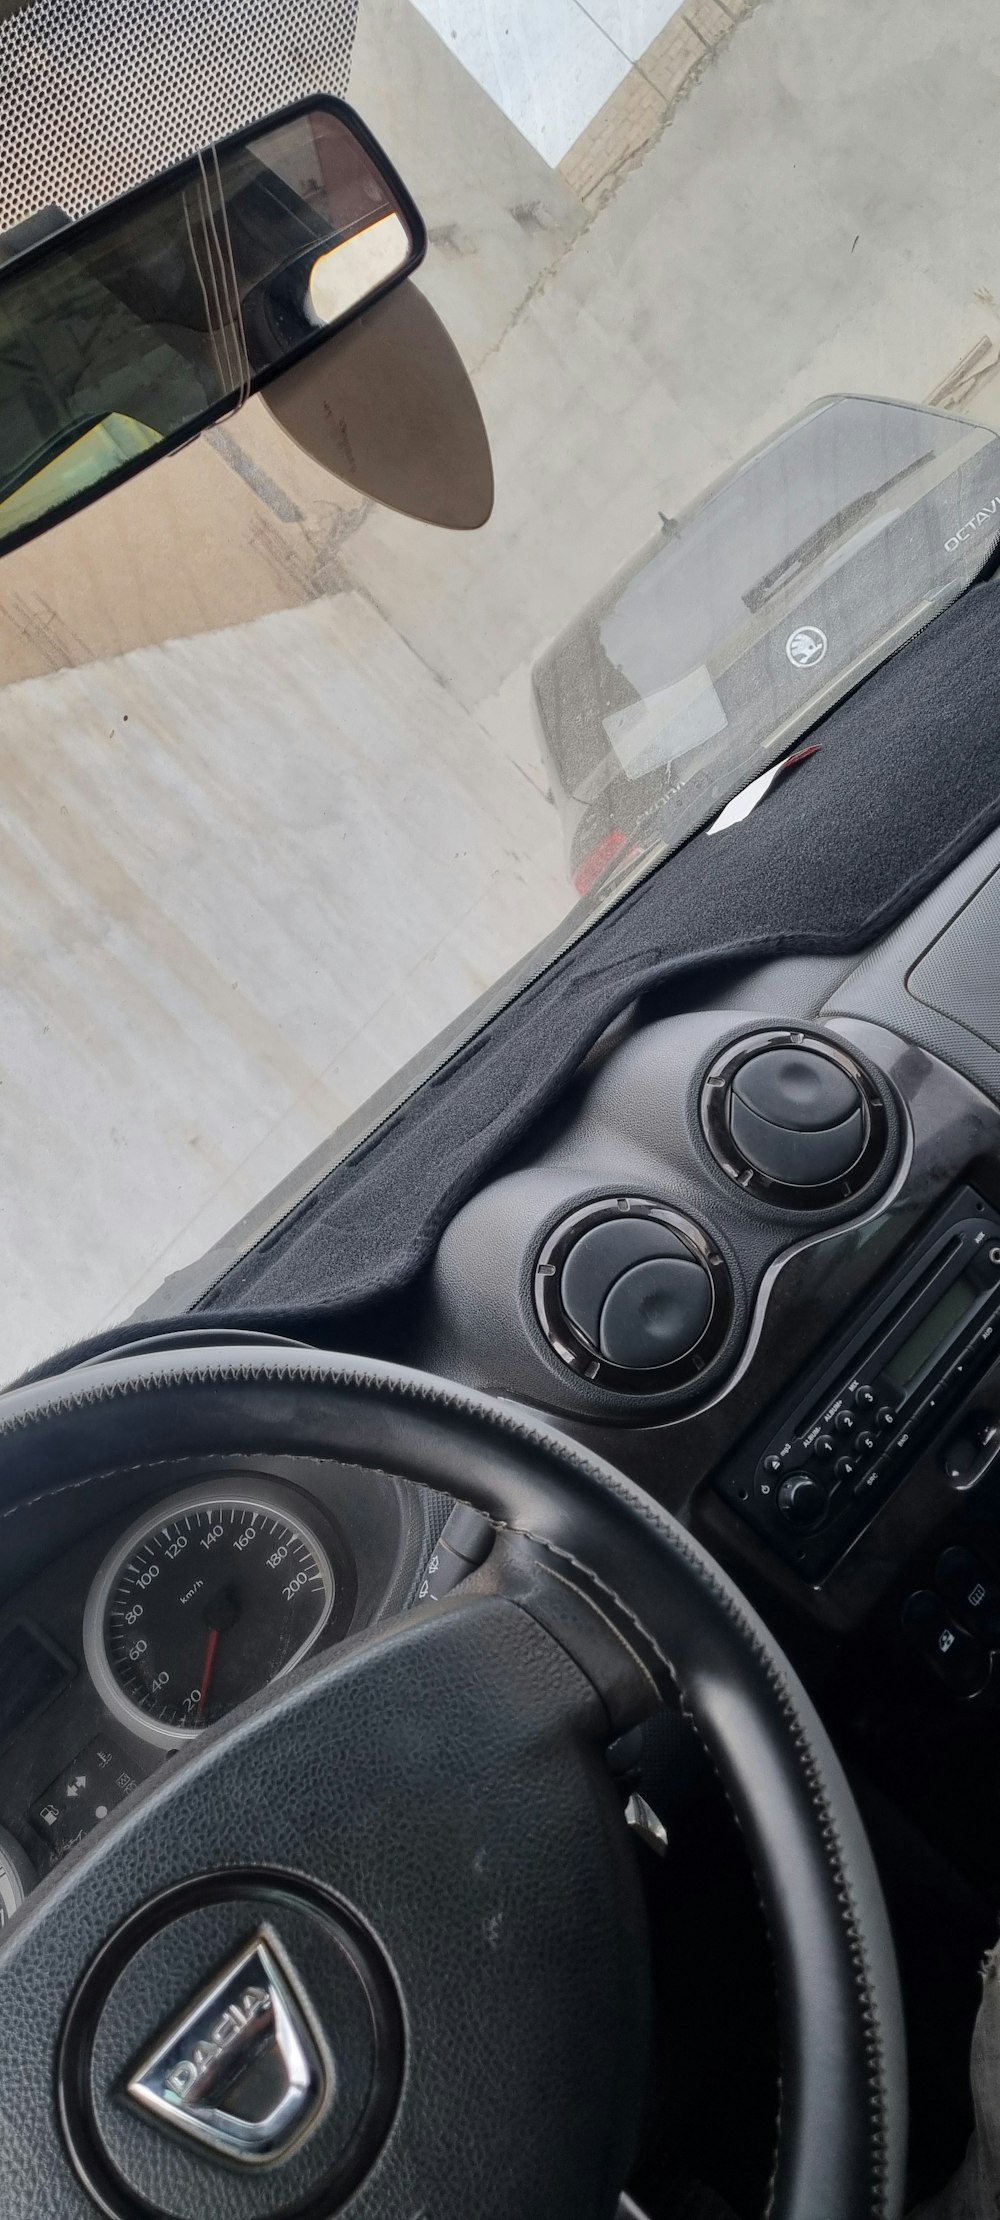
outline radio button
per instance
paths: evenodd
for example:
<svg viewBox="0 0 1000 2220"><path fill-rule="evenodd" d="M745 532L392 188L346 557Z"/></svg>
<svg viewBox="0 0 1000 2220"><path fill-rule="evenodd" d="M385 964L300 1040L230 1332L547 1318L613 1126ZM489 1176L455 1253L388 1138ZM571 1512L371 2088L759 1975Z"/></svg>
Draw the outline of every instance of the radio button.
<svg viewBox="0 0 1000 2220"><path fill-rule="evenodd" d="M874 1391L870 1385L863 1383L856 1388L854 1395L854 1402L856 1407L861 1410L870 1410L875 1405L875 1396Z"/></svg>
<svg viewBox="0 0 1000 2220"><path fill-rule="evenodd" d="M782 1482L778 1492L778 1506L784 1517L797 1528L808 1528L817 1525L825 1515L828 1500L826 1488L811 1475L801 1474L792 1476Z"/></svg>
<svg viewBox="0 0 1000 2220"><path fill-rule="evenodd" d="M843 1455L837 1459L834 1469L834 1476L837 1481L845 1482L853 1478L857 1468L856 1461L853 1456Z"/></svg>
<svg viewBox="0 0 1000 2220"><path fill-rule="evenodd" d="M891 1406L883 1406L878 1411L876 1417L876 1423L880 1430L890 1431L895 1427L897 1413Z"/></svg>
<svg viewBox="0 0 1000 2220"><path fill-rule="evenodd" d="M855 1438L854 1447L858 1456L864 1458L870 1457L876 1449L876 1437L869 1431L865 1430L858 1433Z"/></svg>
<svg viewBox="0 0 1000 2220"><path fill-rule="evenodd" d="M842 1408L836 1415L833 1421L834 1430L843 1435L854 1433L857 1421L853 1412L846 1408Z"/></svg>
<svg viewBox="0 0 1000 2220"><path fill-rule="evenodd" d="M828 1461L835 1455L836 1445L829 1434L819 1434L812 1444L812 1453L815 1458L821 1461Z"/></svg>

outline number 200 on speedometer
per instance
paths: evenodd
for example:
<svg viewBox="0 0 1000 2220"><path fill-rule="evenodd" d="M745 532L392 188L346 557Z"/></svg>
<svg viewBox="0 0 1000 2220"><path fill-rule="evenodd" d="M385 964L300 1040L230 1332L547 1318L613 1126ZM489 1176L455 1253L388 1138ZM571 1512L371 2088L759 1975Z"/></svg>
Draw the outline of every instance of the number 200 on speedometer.
<svg viewBox="0 0 1000 2220"><path fill-rule="evenodd" d="M210 1724L294 1666L315 1643L329 1617L334 1602L334 1576L326 1550L302 1520L279 1499L233 1492L209 1493L203 1488L155 1507L119 1540L97 1574L86 1608L83 1640L90 1674L109 1709L145 1738L170 1745Z"/></svg>

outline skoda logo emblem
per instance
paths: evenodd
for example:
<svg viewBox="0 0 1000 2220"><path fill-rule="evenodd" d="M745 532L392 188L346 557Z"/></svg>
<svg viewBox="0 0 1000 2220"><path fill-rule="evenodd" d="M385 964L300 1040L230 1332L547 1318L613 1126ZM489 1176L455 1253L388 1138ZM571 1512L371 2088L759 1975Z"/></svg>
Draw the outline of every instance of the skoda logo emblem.
<svg viewBox="0 0 1000 2220"><path fill-rule="evenodd" d="M785 648L787 658L796 669L805 670L819 663L826 655L828 643L825 633L817 626L805 625L796 628L788 637Z"/></svg>

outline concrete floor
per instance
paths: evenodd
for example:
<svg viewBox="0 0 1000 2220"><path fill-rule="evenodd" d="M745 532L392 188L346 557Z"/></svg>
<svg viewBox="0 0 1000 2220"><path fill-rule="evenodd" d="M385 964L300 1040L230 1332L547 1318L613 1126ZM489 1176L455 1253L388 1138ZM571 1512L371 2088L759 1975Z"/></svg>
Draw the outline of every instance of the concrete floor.
<svg viewBox="0 0 1000 2220"><path fill-rule="evenodd" d="M363 0L351 94L399 163L429 219L433 248L422 278L471 365L494 443L499 496L493 521L477 536L446 535L369 507L299 457L257 403L226 428L226 443L190 450L0 567L0 1071L1 1369L8 1374L69 1337L128 1312L174 1267L199 1253L563 912L569 896L526 716L527 672L540 647L667 512L817 394L846 387L925 399L985 340L988 369L1000 343L997 117L1000 23L994 0L882 0L758 0L610 203L591 217L406 0ZM989 414L999 387L985 383L965 406Z"/></svg>

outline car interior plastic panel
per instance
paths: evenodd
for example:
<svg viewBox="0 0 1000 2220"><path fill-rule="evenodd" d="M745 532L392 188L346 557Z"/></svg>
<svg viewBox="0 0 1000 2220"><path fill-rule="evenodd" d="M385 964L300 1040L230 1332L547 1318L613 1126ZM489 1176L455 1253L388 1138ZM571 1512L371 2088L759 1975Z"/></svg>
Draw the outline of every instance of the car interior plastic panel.
<svg viewBox="0 0 1000 2220"><path fill-rule="evenodd" d="M1000 1101L1000 879L1000 832L994 832L955 868L947 878L846 975L826 1000L823 1015L827 1021L849 1016L874 1020L931 1049Z"/></svg>
<svg viewBox="0 0 1000 2220"><path fill-rule="evenodd" d="M885 1585L893 1553L901 1560L942 1515L940 1455L927 1452L856 1543L818 1586L808 1586L726 1510L714 1478L746 1446L767 1409L795 1393L795 1384L854 1316L863 1317L883 1279L964 1181L977 1185L991 1211L1000 1206L1000 1050L907 991L910 975L1000 864L1000 834L993 834L860 965L839 959L783 958L759 967L722 965L690 982L702 1006L619 1024L591 1056L561 1103L449 1223L405 1326L390 1333L393 1354L542 1407L631 1473L703 1534L779 1621L785 1606L841 1627L861 1620ZM703 1231L725 1263L732 1303L726 1338L700 1377L662 1393L624 1392L569 1366L546 1340L536 1302L532 1275L545 1240L573 1210L632 1197L671 1207ZM805 1040L846 1050L884 1093L890 1121L884 1159L862 1193L830 1209L784 1208L778 1194L749 1193L712 1157L698 1113L704 1074L723 1050L772 1028L797 1026ZM979 1391L1000 1404L1000 1379L989 1372ZM958 983L953 1007L969 1010Z"/></svg>

